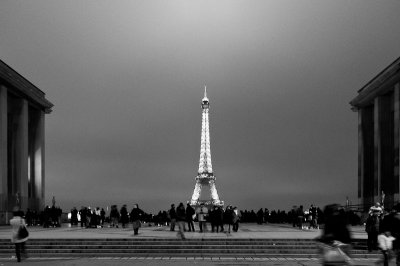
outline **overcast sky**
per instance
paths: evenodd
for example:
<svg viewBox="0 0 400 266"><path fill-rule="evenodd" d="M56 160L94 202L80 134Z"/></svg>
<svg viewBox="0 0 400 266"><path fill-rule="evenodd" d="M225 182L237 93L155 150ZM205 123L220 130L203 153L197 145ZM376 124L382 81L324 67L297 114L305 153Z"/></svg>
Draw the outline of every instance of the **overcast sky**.
<svg viewBox="0 0 400 266"><path fill-rule="evenodd" d="M82 1L40 0L31 1L1 0L0 5L0 58L46 93L46 97L55 105L52 113L46 116L46 203L50 205L52 196L63 209L84 205L105 207L114 204L127 204L130 209L135 202L148 213L167 209L171 203L185 202L191 198L197 173L200 149L201 115L200 104L206 84L210 105L210 127L212 160L218 193L221 199L242 209L290 209L292 205L323 205L334 202L345 204L347 195L353 204L357 202L357 114L350 110L349 101L357 95L357 91L400 55L400 1L340 0L329 1L205 0Z"/></svg>

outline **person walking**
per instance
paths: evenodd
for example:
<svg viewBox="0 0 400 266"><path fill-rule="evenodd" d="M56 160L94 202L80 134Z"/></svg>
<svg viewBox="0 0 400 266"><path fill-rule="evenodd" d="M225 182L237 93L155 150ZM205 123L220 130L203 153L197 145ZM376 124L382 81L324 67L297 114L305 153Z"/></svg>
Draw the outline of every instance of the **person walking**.
<svg viewBox="0 0 400 266"><path fill-rule="evenodd" d="M194 220L195 211L193 207L188 203L187 202L186 213L186 221L188 225L188 231L191 232L195 232L193 218Z"/></svg>
<svg viewBox="0 0 400 266"><path fill-rule="evenodd" d="M389 265L389 261L392 255L393 243L393 241L396 239L391 235L390 231L386 231L378 235L378 245L380 250L381 250L383 257L383 262L384 266L388 266Z"/></svg>
<svg viewBox="0 0 400 266"><path fill-rule="evenodd" d="M369 214L369 215L366 222L365 232L366 231L368 235L368 238L367 243L369 253L373 250L377 249L377 238L379 233L380 223L379 213L378 211L374 211Z"/></svg>
<svg viewBox="0 0 400 266"><path fill-rule="evenodd" d="M175 231L176 218L177 218L176 214L175 205L173 204L171 204L171 209L169 210L170 224L170 231Z"/></svg>
<svg viewBox="0 0 400 266"><path fill-rule="evenodd" d="M121 207L120 214L122 226L122 228L125 228L125 226L129 221L128 213L127 209L127 205L125 204Z"/></svg>
<svg viewBox="0 0 400 266"><path fill-rule="evenodd" d="M110 227L114 227L118 228L119 219L120 215L117 208L117 205L113 205L111 206L110 217Z"/></svg>
<svg viewBox="0 0 400 266"><path fill-rule="evenodd" d="M25 247L25 243L28 239L28 234L25 221L22 217L23 216L23 212L18 209L20 208L14 208L14 212L13 213L14 217L10 220L10 224L12 228L11 242L15 244L15 248L17 260L19 263L21 260L21 253L26 257L27 257Z"/></svg>
<svg viewBox="0 0 400 266"><path fill-rule="evenodd" d="M179 230L177 234L178 238L185 239L185 234L184 236L186 218L185 209L183 203L180 203L177 208L176 210L176 214L178 226Z"/></svg>
<svg viewBox="0 0 400 266"><path fill-rule="evenodd" d="M130 214L130 218L133 224L134 235L138 235L138 231L141 226L141 217L143 216L144 212L139 208L138 204L134 204L134 206Z"/></svg>
<svg viewBox="0 0 400 266"><path fill-rule="evenodd" d="M228 205L225 210L223 220L224 220L224 224L227 224L228 226L228 233L230 234L231 227L233 224L233 211L232 206Z"/></svg>
<svg viewBox="0 0 400 266"><path fill-rule="evenodd" d="M233 228L232 228L234 232L237 232L239 227L239 220L240 220L238 212L237 207L233 207Z"/></svg>

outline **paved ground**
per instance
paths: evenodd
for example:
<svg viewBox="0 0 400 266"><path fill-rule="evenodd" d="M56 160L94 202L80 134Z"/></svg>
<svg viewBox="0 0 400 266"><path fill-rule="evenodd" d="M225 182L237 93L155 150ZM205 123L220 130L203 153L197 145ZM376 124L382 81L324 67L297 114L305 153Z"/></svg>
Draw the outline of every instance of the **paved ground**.
<svg viewBox="0 0 400 266"><path fill-rule="evenodd" d="M103 228L92 228L90 229L78 227L71 227L67 224L63 224L62 228L53 228L29 227L30 238L41 239L70 238L72 239L77 238L176 238L176 232L171 232L168 227L158 227L143 225L140 230L138 236L133 236L133 230L129 225L129 228L109 228L106 226ZM266 225L248 224L241 224L238 232L232 232L231 234L206 232L200 233L196 224L196 232L186 232L186 238L194 238L198 239L207 238L245 238L258 239L256 238L310 239L317 237L321 234L320 230L315 229L307 230L300 230L289 225L285 224L270 224ZM367 236L362 226L351 227L353 238L366 239ZM0 226L0 239L10 239L10 226Z"/></svg>

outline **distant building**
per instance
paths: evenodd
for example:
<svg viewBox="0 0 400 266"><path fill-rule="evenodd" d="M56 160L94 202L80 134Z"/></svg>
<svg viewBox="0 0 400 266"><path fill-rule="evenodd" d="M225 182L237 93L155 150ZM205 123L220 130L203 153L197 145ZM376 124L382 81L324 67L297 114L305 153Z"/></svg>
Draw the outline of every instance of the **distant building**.
<svg viewBox="0 0 400 266"><path fill-rule="evenodd" d="M400 58L398 58L362 88L358 91L358 95L350 102L353 110L358 112L358 195L360 202L366 209L375 202L380 202L384 199L385 207L392 207L395 203L399 202L399 173L400 169L399 165L400 127Z"/></svg>
<svg viewBox="0 0 400 266"><path fill-rule="evenodd" d="M45 94L39 89L18 73L2 61L0 59L0 224L7 223L14 206L19 206L24 212L28 208L39 211L44 208L45 186L44 148L45 140L45 114L50 113L53 104L45 99Z"/></svg>

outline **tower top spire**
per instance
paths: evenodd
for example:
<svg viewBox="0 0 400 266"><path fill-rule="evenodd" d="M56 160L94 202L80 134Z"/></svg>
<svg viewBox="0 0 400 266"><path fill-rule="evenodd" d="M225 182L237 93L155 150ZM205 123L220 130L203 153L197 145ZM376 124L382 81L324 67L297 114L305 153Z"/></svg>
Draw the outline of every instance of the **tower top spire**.
<svg viewBox="0 0 400 266"><path fill-rule="evenodd" d="M206 85L204 87L204 96L202 100L202 108L208 108L209 106L209 100L207 96L207 92Z"/></svg>

